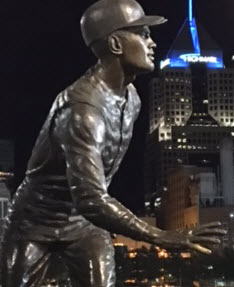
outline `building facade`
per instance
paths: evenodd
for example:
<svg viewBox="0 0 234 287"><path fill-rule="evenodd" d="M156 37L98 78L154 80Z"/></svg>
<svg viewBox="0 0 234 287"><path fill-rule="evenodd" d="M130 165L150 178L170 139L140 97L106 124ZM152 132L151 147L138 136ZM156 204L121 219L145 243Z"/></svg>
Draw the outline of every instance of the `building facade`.
<svg viewBox="0 0 234 287"><path fill-rule="evenodd" d="M146 140L145 161L145 184L146 204L158 206L162 197L167 193L169 188L168 175L172 170L184 165L195 166L199 168L207 168L212 171L218 183L217 187L219 194L223 199L223 206L234 206L234 186L233 181L234 177L233 166L234 112L234 69L224 67L222 51L199 22L197 22L192 12L192 1L189 1L189 14L164 61L161 61L161 67L158 77L153 79L150 84L149 111L149 133ZM165 220L159 213L158 217L162 227Z"/></svg>
<svg viewBox="0 0 234 287"><path fill-rule="evenodd" d="M193 228L200 224L204 224L216 221L221 221L224 228L228 231L227 235L223 237L223 247L228 247L234 249L234 205L228 204L225 203L225 197L220 192L220 183L217 179L217 176L212 168L204 168L193 166L181 166L168 173L168 190L164 193L163 200L164 222L166 230L171 230Z"/></svg>

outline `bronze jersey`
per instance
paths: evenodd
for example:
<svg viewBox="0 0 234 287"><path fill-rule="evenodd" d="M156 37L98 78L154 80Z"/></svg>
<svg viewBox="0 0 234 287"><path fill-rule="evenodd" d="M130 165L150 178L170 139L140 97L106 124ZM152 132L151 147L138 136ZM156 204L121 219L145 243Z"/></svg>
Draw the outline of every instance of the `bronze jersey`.
<svg viewBox="0 0 234 287"><path fill-rule="evenodd" d="M137 239L143 239L143 235L146 224L136 217L116 200L108 195L107 190L113 176L117 170L128 147L132 134L134 122L139 114L140 106L140 100L135 88L131 83L128 87L125 97L121 97L113 93L104 82L99 79L97 75L98 65L89 70L86 74L58 95L37 140L29 161L25 179L19 188L10 205L5 227L18 228L21 234L31 240L47 241L56 240L74 240L79 233L79 228L90 222L113 233L119 233Z"/></svg>

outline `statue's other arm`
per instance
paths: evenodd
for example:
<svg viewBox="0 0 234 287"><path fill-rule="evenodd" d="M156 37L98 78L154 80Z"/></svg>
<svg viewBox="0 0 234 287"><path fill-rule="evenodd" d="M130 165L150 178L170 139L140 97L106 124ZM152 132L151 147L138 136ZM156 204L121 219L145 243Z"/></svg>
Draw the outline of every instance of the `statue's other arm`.
<svg viewBox="0 0 234 287"><path fill-rule="evenodd" d="M140 240L151 241L146 230L148 225L143 221L138 218L116 200L110 196L107 192L106 182L102 157L102 153L105 143L106 128L105 127L105 120L98 110L94 107L87 104L77 104L68 109L65 114L65 121L63 124L63 132L60 138L65 155L67 166L67 176L70 188L75 205L79 213L94 224L110 232L122 234L135 239ZM155 231L161 231L155 228ZM154 234L154 237L158 235Z"/></svg>

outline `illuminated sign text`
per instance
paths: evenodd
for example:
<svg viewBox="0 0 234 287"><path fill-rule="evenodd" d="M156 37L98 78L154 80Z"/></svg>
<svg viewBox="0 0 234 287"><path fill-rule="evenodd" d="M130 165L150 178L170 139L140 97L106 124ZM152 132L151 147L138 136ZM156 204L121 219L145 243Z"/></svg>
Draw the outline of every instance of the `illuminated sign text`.
<svg viewBox="0 0 234 287"><path fill-rule="evenodd" d="M202 63L218 63L218 61L217 57L211 56L206 56L190 55L181 55L180 57L183 61L193 63L201 62Z"/></svg>

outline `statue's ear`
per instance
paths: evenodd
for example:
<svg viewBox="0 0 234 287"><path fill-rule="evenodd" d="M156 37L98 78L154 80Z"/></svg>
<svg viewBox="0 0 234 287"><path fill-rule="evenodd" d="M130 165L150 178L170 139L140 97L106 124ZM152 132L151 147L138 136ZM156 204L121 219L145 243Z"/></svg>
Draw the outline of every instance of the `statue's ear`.
<svg viewBox="0 0 234 287"><path fill-rule="evenodd" d="M116 35L110 35L108 39L108 41L110 52L116 55L121 55L123 52L123 50L120 38Z"/></svg>

